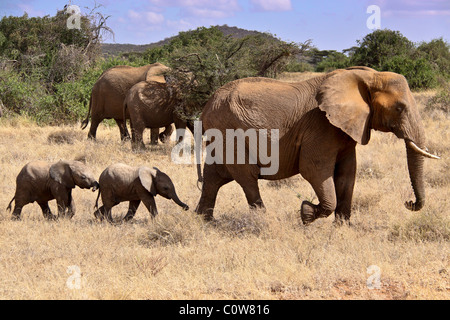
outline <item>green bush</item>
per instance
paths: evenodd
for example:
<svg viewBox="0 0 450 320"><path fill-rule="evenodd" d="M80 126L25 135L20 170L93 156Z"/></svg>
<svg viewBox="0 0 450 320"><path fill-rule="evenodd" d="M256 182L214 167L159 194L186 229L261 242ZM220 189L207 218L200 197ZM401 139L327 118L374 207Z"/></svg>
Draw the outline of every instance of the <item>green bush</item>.
<svg viewBox="0 0 450 320"><path fill-rule="evenodd" d="M406 56L403 55L399 56L395 56L385 61L379 71L389 71L398 73L404 75L408 81L410 87L415 89L434 88L437 84L437 80L436 73L432 66L430 62L424 58L413 59L413 58Z"/></svg>
<svg viewBox="0 0 450 320"><path fill-rule="evenodd" d="M323 60L318 63L316 67L316 71L321 72L328 72L337 69L346 68L350 66L350 58L346 55L342 53L334 51L331 51L329 55Z"/></svg>

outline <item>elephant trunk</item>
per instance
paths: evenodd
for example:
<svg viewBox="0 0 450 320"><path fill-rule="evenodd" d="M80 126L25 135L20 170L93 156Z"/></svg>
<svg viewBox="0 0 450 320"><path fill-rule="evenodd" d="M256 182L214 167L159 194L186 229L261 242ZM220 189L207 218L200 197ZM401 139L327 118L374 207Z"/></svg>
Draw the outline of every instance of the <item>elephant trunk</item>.
<svg viewBox="0 0 450 320"><path fill-rule="evenodd" d="M189 210L189 206L181 201L176 194L172 199L172 200L186 211Z"/></svg>
<svg viewBox="0 0 450 320"><path fill-rule="evenodd" d="M410 141L406 141L407 159L408 168L411 182L414 193L416 200L415 202L411 201L406 202L405 205L408 209L414 211L418 211L424 207L425 201L425 192L423 171L424 163L424 155L415 150L415 149L412 145Z"/></svg>

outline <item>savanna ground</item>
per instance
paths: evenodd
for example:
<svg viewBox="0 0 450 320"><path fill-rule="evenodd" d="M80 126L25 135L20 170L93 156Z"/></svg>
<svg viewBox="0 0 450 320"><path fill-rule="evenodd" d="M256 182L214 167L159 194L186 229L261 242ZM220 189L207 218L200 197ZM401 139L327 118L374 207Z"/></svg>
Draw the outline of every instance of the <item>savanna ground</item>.
<svg viewBox="0 0 450 320"><path fill-rule="evenodd" d="M249 212L243 192L236 183L230 183L220 190L215 211L216 225L206 224L193 211L200 197L194 165L175 165L170 160L171 144L155 146L143 153L132 153L130 143L121 144L117 127L100 126L97 142L86 141L87 132L77 127L39 127L24 118L0 119L0 299L450 299L450 162L449 117L447 113L425 106L433 91L414 94L423 118L431 151L443 156L441 161L426 160L427 205L419 212L409 212L403 205L404 201L414 199L408 175L404 143L390 134L375 132L368 146L357 146L358 170L353 205L352 226L333 226L334 215L317 221L306 227L302 225L299 212L301 202L305 199L316 201L312 188L300 176L277 182L259 181L267 212ZM171 176L181 199L192 208L185 213L174 203L160 197L156 198L159 214L153 222L142 204L131 223L115 226L94 221L93 208L97 193L76 188L73 193L78 212L71 221L46 222L37 203L24 206L22 222L11 221L6 208L15 191L15 176L27 162L38 159L52 161L83 158L98 176L110 163L121 162L129 164L156 166ZM376 277L368 267L374 265L379 268L380 288L368 289L367 280ZM123 203L113 212L117 215L126 211L127 204ZM306 75L284 75L285 80L298 80ZM51 207L55 214L56 208L53 200Z"/></svg>

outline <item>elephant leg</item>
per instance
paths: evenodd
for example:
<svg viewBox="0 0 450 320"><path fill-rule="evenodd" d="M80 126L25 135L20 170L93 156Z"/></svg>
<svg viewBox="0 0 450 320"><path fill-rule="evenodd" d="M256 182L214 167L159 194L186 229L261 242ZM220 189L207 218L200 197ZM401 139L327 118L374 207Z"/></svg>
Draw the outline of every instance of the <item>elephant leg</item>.
<svg viewBox="0 0 450 320"><path fill-rule="evenodd" d="M72 197L72 195L70 195L70 201L67 212L67 217L70 219L74 216L76 212L76 208L75 203Z"/></svg>
<svg viewBox="0 0 450 320"><path fill-rule="evenodd" d="M21 218L21 214L23 206L27 204L29 202L23 202L17 199L15 201L15 205L13 210L11 219L14 220L20 220Z"/></svg>
<svg viewBox="0 0 450 320"><path fill-rule="evenodd" d="M94 213L95 218L101 221L102 221L109 216L111 216L111 207L107 207L103 205L101 207L97 209Z"/></svg>
<svg viewBox="0 0 450 320"><path fill-rule="evenodd" d="M335 223L340 224L344 221L350 221L352 199L355 182L356 172L356 154L354 146L352 149L345 153L345 155L340 159L336 165L334 177L335 189L336 187L337 204L335 212Z"/></svg>
<svg viewBox="0 0 450 320"><path fill-rule="evenodd" d="M233 181L233 178L222 175L217 171L222 169L217 164L205 164L204 166L203 179L202 194L196 209L195 212L203 216L206 221L209 221L213 219L213 213L218 192L221 187L229 182Z"/></svg>
<svg viewBox="0 0 450 320"><path fill-rule="evenodd" d="M177 133L177 144L183 141L185 133L186 125L186 121L179 119L175 118L177 119L174 119L175 128L178 129L184 129L182 134L179 135L179 137Z"/></svg>
<svg viewBox="0 0 450 320"><path fill-rule="evenodd" d="M152 145L157 145L158 143L159 132L159 128L151 128L150 143Z"/></svg>
<svg viewBox="0 0 450 320"><path fill-rule="evenodd" d="M130 201L129 204L129 208L127 213L123 219L125 222L129 221L134 218L136 212L139 206L141 201L140 200L136 200L134 201Z"/></svg>
<svg viewBox="0 0 450 320"><path fill-rule="evenodd" d="M44 217L48 220L55 220L56 218L52 213L49 207L48 202L38 202L39 206L40 206Z"/></svg>
<svg viewBox="0 0 450 320"><path fill-rule="evenodd" d="M130 139L130 135L127 128L126 124L126 120L116 119L115 120L118 126L119 127L121 140L124 141Z"/></svg>
<svg viewBox="0 0 450 320"><path fill-rule="evenodd" d="M91 119L91 124L88 135L88 139L96 140L96 135L97 129L99 125L103 119L100 119L96 117L92 116Z"/></svg>
<svg viewBox="0 0 450 320"><path fill-rule="evenodd" d="M300 155L300 172L305 179L310 183L318 198L319 204L315 205L308 201L303 201L301 207L301 217L304 224L309 224L318 218L327 217L336 209L336 194L334 180L334 167L335 163L328 160L319 166L312 160L309 161ZM330 159L335 158L330 155Z"/></svg>
<svg viewBox="0 0 450 320"><path fill-rule="evenodd" d="M266 210L260 194L258 183L258 177L260 170L258 166L254 165L231 165L227 168L231 175L242 188L244 192L250 209L261 209Z"/></svg>
<svg viewBox="0 0 450 320"><path fill-rule="evenodd" d="M165 143L169 141L170 139L170 137L173 132L173 126L171 125L167 125L169 126L166 126L164 131L159 134L159 138L162 143Z"/></svg>
<svg viewBox="0 0 450 320"><path fill-rule="evenodd" d="M71 217L70 214L71 196L71 192L67 192L67 193L60 190L55 196L55 197L57 203L58 211L58 217L61 218ZM66 214L67 211L67 216Z"/></svg>
<svg viewBox="0 0 450 320"><path fill-rule="evenodd" d="M156 205L156 203L153 196L148 194L139 195L141 196L141 200L144 204L147 209L150 213L152 218L156 217L156 216L158 213Z"/></svg>
<svg viewBox="0 0 450 320"><path fill-rule="evenodd" d="M143 142L143 133L145 128L144 127L137 124L133 124L132 137L132 149L135 150L140 150L138 149L144 150L145 148L145 146Z"/></svg>

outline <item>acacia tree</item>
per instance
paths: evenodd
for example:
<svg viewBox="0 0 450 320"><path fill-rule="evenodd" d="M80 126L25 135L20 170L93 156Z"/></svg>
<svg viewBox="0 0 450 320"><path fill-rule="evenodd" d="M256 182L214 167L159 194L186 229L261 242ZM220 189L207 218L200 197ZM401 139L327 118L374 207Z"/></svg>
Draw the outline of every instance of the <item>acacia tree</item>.
<svg viewBox="0 0 450 320"><path fill-rule="evenodd" d="M258 76L264 76L275 77L285 67L289 60L306 51L310 48L310 41L300 44L282 42L269 34L253 35L240 38L235 38L231 36L226 36L216 27L206 28L202 27L193 31L183 32L162 49L152 49L146 54L154 57L155 52L164 57L173 70L167 76L176 83L177 92L180 102L177 112L183 117L189 119L197 117L210 97L218 88L231 81L245 77Z"/></svg>

